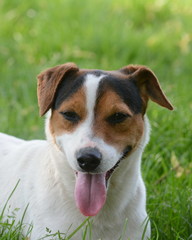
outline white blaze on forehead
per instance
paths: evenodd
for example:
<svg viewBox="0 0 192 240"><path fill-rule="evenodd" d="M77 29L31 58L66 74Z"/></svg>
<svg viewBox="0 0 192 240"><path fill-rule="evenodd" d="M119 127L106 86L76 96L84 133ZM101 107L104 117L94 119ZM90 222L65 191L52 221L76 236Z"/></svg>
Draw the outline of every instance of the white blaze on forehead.
<svg viewBox="0 0 192 240"><path fill-rule="evenodd" d="M105 75L97 76L96 76L92 74L88 74L86 77L85 81L86 95L86 101L88 116L89 119L91 114L92 116L94 113L94 109L96 101L98 87L99 85L99 83L104 76Z"/></svg>

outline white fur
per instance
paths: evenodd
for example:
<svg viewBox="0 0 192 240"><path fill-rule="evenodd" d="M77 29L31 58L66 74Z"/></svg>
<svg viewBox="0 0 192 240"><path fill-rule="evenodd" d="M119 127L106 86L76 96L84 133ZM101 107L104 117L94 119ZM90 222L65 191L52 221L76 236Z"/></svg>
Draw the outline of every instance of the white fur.
<svg viewBox="0 0 192 240"><path fill-rule="evenodd" d="M99 78L92 75L88 75L85 84L87 91L87 102L88 116L85 122L80 125L74 133L68 134L64 134L57 138L57 143L61 147L62 151L53 143L49 128L49 120L51 112L47 118L46 128L47 140L43 141L38 140L30 141L20 140L4 134L0 134L0 145L0 209L2 209L10 193L20 178L19 184L9 202L10 207L9 212L17 208L21 209L17 213L17 220L21 219L23 213L27 205L29 204L25 217L25 223L32 223L34 227L32 233L31 240L36 240L46 234L46 227L50 229L54 232L58 231L63 232L72 232L76 227L80 225L85 218L79 211L75 204L74 197L75 177L74 170L78 170L75 157L75 152L82 147L91 146L96 146L102 153L103 159L100 167L98 171L105 172L115 165L120 156L116 149L94 135L91 129L93 117L93 112L98 84L102 77ZM139 146L128 158L122 161L120 165L112 175L108 189L106 202L103 208L97 216L91 218L92 224L92 240L102 239L103 240L117 240L121 235L126 218L127 220L127 227L125 233L124 239L137 240L141 240L143 230L145 225L144 221L148 219L145 206L146 202L145 189L140 170L140 163L143 150L149 139L149 124L147 118L145 117L144 133ZM80 231L71 239L76 240L81 240L82 232ZM148 224L145 239L150 236L150 224ZM90 83L95 77L95 83L94 87L90 87Z"/></svg>

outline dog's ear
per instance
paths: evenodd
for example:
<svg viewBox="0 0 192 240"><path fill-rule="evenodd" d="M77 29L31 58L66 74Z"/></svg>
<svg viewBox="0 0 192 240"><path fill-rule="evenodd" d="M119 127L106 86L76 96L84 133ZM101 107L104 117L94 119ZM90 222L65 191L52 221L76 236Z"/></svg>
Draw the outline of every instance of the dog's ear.
<svg viewBox="0 0 192 240"><path fill-rule="evenodd" d="M153 101L162 106L170 110L173 110L173 107L163 92L161 88L158 80L154 73L148 68L144 66L136 65L129 65L127 66L122 68L120 71L126 74L130 75L131 79L137 83L135 84L139 87L143 100L147 102L149 98Z"/></svg>
<svg viewBox="0 0 192 240"><path fill-rule="evenodd" d="M60 65L46 70L41 73L37 76L38 82L37 92L39 108L40 115L42 116L51 108L54 98L57 88L59 84L64 78L67 73L72 72L76 72L80 69L73 63L65 63L67 64Z"/></svg>

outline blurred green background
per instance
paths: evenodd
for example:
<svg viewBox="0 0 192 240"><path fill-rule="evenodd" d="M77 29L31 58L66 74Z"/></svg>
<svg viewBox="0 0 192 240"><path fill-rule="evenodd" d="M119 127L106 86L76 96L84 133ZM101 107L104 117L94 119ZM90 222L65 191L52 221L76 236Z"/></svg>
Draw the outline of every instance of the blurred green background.
<svg viewBox="0 0 192 240"><path fill-rule="evenodd" d="M107 70L113 70L129 64L139 64L146 65L152 69L158 77L162 87L175 108L173 112L161 108L152 102L149 106L148 115L151 121L152 129L151 140L144 154L143 165L143 175L147 184L148 194L148 210L153 222L152 226L154 239L192 239L192 120L192 5L191 0L159 0L155 1L149 0L144 1L138 0L83 0L35 0L31 1L17 0L0 0L0 7L0 131L27 139L38 138L44 138L44 119L39 117L36 95L36 75L44 69L55 65L73 61L81 68L99 68Z"/></svg>

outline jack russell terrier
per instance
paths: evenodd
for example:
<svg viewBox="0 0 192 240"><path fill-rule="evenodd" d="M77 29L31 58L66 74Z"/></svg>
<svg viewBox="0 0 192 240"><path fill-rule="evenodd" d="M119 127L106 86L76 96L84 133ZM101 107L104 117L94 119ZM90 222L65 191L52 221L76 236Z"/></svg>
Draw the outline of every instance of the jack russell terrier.
<svg viewBox="0 0 192 240"><path fill-rule="evenodd" d="M46 70L38 75L38 99L41 117L47 113L46 124L46 132L47 140L38 140L26 141L4 134L0 134L0 209L2 210L11 192L20 179L19 183L8 203L7 214L18 208L17 219L21 219L27 206L24 221L33 225L31 240L36 240L45 236L47 227L54 232L71 233L84 221L87 216L92 216L92 240L116 240L120 238L126 221L126 228L123 239L138 240L150 238L150 224L146 211L146 192L140 169L142 152L149 139L150 127L145 113L149 99L166 108L172 110L172 106L162 91L158 81L153 72L145 66L135 65L129 65L117 71L111 71L80 69L73 63L67 63ZM81 240L82 232L78 231L72 239Z"/></svg>

